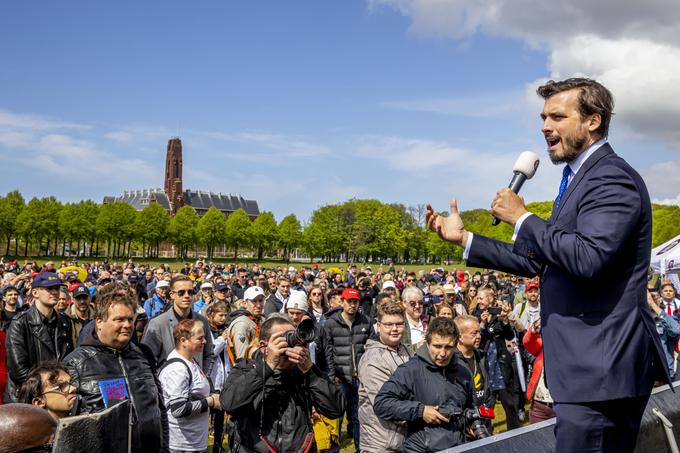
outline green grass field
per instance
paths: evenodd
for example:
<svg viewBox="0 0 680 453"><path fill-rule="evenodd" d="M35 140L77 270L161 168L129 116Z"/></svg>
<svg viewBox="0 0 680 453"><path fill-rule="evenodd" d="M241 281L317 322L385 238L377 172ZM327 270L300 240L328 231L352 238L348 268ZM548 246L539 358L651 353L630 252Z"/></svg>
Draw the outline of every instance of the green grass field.
<svg viewBox="0 0 680 453"><path fill-rule="evenodd" d="M237 260L220 258L212 260L213 263L226 264L234 263L238 265L245 264L250 266L257 264L265 268L287 267L292 266L298 268L303 266L308 267L315 262L324 269L335 268L346 269L349 263L345 262L293 261L266 259L261 260L241 258ZM427 272L436 268L442 267L450 271L454 269L467 270L474 272L480 269L468 267L461 263L457 263L449 265L432 264L395 264L394 268L398 271L404 270L416 272L420 270ZM173 258L157 258L151 259L133 258L134 264L145 264L151 267L155 267L161 264L169 265L171 269L177 270L183 267L185 263L195 263L196 259L180 260ZM17 263L32 262L42 264L53 260L58 266L61 261L71 261L72 257L31 257L16 257ZM374 273L380 269L386 273L390 266L377 263L355 263L360 267L370 266ZM104 261L105 257L80 257L76 259L80 263L91 263ZM127 259L110 259L109 263L122 265L127 262Z"/></svg>

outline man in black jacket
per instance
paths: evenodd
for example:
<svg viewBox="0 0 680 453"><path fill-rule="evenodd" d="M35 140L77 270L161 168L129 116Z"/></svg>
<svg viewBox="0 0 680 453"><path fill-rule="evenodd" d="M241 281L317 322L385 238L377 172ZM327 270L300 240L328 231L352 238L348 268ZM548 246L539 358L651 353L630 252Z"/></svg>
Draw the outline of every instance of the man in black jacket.
<svg viewBox="0 0 680 453"><path fill-rule="evenodd" d="M71 377L72 381L82 399L79 413L93 413L101 411L115 404L117 400L129 399L131 403L132 417L132 451L157 452L167 447L168 443L167 413L163 403L160 385L156 377L155 360L151 351L144 345L131 342L134 327L133 320L136 304L134 291L121 282L105 286L97 295L95 325L93 330L88 333L82 344L66 357L64 364Z"/></svg>
<svg viewBox="0 0 680 453"><path fill-rule="evenodd" d="M407 432L403 447L404 451L415 452L426 452L443 450L464 443L464 433L465 423L462 415L465 410L472 409L471 372L461 363L456 361L455 355L458 332L452 319L439 316L430 323L426 336L426 342L409 361L399 366L391 377L382 387L375 399L373 408L376 415L383 420L408 422Z"/></svg>
<svg viewBox="0 0 680 453"><path fill-rule="evenodd" d="M16 393L25 380L31 369L46 361L61 360L73 350L72 325L70 318L64 314L56 312L55 308L59 299L59 293L62 282L55 273L45 272L36 276L32 284L31 294L33 298L33 304L28 310L15 316L9 326L6 343L9 394L12 399L16 399Z"/></svg>
<svg viewBox="0 0 680 453"><path fill-rule="evenodd" d="M330 316L324 324L325 354L330 376L337 384L341 384L347 403L347 414L348 424L352 427L351 432L354 439L355 449L359 451L358 391L358 365L369 337L371 328L369 319L359 312L360 295L357 289L351 288L345 288L341 295L343 306L342 310Z"/></svg>
<svg viewBox="0 0 680 453"><path fill-rule="evenodd" d="M274 315L262 324L259 336L260 348L253 360L238 362L229 374L220 398L222 408L231 414L236 429L229 435L230 448L232 452L289 452L316 451L311 420L311 408L331 419L340 418L344 408L343 396L338 385L331 383L311 361L308 348L304 345L289 347L285 335L294 329L292 323L282 315Z"/></svg>

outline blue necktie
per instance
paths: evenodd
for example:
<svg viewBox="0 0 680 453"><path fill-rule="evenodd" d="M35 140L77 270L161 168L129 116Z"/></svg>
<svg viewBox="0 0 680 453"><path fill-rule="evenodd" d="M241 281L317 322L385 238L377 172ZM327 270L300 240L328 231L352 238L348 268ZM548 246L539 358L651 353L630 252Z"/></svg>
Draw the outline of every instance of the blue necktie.
<svg viewBox="0 0 680 453"><path fill-rule="evenodd" d="M559 209L560 202L562 197L566 191L571 173L571 169L570 169L569 165L565 165L565 167L563 170L563 176L560 184L559 191L558 195L555 202L555 212Z"/></svg>

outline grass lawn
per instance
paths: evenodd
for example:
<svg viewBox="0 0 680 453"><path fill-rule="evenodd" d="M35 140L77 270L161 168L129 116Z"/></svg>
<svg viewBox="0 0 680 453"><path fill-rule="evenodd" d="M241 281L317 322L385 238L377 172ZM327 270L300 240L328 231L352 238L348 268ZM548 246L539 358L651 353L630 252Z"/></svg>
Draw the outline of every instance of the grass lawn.
<svg viewBox="0 0 680 453"><path fill-rule="evenodd" d="M313 263L307 260L288 262L284 260L266 259L261 260L241 258L237 260L218 258L211 262L225 264L234 263L238 265L245 264L250 266L257 264L265 268L285 267L292 266L299 268L303 266L309 267ZM394 268L398 271L404 270L416 272L423 269L426 273L435 268L442 267L450 271L454 269L476 272L478 268L467 267L461 262L446 266L439 264L395 264ZM180 260L173 258L158 258L152 259L132 258L136 264L145 264L151 267L155 267L161 264L169 265L171 269L177 270L183 267L185 263L194 263L197 259ZM63 260L68 261L75 258L69 257L20 257L16 259L18 263L31 262L42 264L48 261L54 261L58 264ZM332 262L326 263L315 261L322 269L339 268L344 271L348 267L348 262ZM358 267L370 266L374 272L382 269L386 273L390 266L377 263L356 263ZM91 263L104 261L105 257L77 257L79 263ZM125 259L115 260L111 259L109 263L123 265L127 260Z"/></svg>

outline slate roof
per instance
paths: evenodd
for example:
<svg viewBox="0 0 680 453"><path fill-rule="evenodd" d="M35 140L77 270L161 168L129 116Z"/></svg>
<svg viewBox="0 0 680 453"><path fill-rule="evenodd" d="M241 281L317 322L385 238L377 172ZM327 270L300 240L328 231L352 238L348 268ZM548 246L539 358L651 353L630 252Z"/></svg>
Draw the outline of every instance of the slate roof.
<svg viewBox="0 0 680 453"><path fill-rule="evenodd" d="M226 194L203 191L188 190L184 190L184 203L195 208L197 210L207 210L213 206L222 211L231 212L241 208L250 216L256 216L260 214L257 201L244 199L241 195ZM162 189L146 189L142 190L136 190L124 191L122 195L118 196L105 196L103 203L124 202L129 204L137 210L141 210L148 206L152 199L159 203L167 210L169 210L169 201L167 196Z"/></svg>

